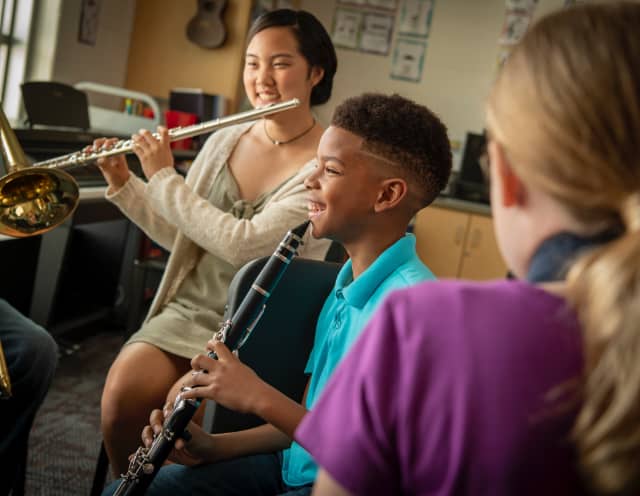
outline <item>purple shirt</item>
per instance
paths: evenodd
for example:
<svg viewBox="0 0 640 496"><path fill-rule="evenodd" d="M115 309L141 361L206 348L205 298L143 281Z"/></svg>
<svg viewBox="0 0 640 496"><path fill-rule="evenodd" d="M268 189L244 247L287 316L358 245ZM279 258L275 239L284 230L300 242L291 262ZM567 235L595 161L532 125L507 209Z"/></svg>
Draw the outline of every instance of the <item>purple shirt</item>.
<svg viewBox="0 0 640 496"><path fill-rule="evenodd" d="M426 283L393 293L384 303L329 382L314 409L304 419L294 437L336 481L355 494L504 495L548 495L576 493L577 487L570 433L576 410L575 389L565 386L580 376L582 368L581 337L576 319L563 300L526 283L511 281L474 283L444 282Z"/></svg>

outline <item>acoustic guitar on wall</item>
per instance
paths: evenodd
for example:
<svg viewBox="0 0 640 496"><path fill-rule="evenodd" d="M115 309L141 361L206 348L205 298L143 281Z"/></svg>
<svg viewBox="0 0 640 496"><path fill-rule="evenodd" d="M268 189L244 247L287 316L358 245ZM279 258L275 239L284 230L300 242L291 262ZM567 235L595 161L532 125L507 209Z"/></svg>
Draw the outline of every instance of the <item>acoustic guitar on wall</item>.
<svg viewBox="0 0 640 496"><path fill-rule="evenodd" d="M227 0L197 0L198 7L196 15L189 21L186 30L187 38L198 46L205 48L217 48L224 44L227 34L222 17L227 5Z"/></svg>

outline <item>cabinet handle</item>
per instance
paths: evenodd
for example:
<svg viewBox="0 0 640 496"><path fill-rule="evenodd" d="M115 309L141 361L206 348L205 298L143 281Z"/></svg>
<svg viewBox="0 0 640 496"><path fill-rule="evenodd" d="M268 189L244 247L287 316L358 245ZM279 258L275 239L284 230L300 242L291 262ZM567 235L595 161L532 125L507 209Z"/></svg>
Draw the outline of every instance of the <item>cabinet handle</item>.
<svg viewBox="0 0 640 496"><path fill-rule="evenodd" d="M476 248L481 244L482 238L482 231L479 229L473 229L471 236L470 242L470 246L468 246L472 249Z"/></svg>
<svg viewBox="0 0 640 496"><path fill-rule="evenodd" d="M464 226L460 225L456 228L454 239L455 246L456 245L461 245L463 241L464 237L464 233L465 229Z"/></svg>

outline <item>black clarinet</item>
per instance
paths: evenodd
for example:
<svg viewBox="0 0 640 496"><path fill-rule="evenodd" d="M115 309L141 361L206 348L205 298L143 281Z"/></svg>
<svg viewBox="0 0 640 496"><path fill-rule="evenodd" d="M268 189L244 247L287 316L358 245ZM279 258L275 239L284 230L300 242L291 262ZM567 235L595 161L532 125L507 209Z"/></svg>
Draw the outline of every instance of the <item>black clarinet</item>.
<svg viewBox="0 0 640 496"><path fill-rule="evenodd" d="M238 350L246 341L264 311L266 301L278 283L291 261L297 254L297 248L303 243L302 239L309 225L309 220L288 232L273 254L267 261L231 319L224 321L214 336L216 340L223 342L232 350ZM149 448L139 447L131 460L127 473L122 475L122 480L113 496L138 496L144 494L172 450L177 439L185 435L185 430L202 401L201 398L184 400L178 395L171 414L165 421L161 432L157 435ZM209 352L208 356L218 359L214 352Z"/></svg>

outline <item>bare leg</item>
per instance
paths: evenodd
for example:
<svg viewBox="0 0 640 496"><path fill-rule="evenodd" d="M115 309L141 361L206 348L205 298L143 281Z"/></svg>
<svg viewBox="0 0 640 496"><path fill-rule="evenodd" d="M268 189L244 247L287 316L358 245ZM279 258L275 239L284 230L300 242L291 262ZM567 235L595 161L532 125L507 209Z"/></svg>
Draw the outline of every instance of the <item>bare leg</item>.
<svg viewBox="0 0 640 496"><path fill-rule="evenodd" d="M133 343L124 347L116 358L109 371L101 400L101 422L103 438L114 476L118 476L127 470L129 457L141 443L140 436L142 429L148 422L149 415L154 408L161 408L164 404L168 392L175 382L190 369L190 360L167 353L152 345L145 343Z"/></svg>

